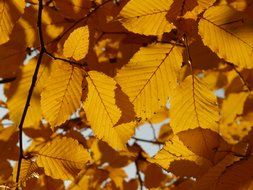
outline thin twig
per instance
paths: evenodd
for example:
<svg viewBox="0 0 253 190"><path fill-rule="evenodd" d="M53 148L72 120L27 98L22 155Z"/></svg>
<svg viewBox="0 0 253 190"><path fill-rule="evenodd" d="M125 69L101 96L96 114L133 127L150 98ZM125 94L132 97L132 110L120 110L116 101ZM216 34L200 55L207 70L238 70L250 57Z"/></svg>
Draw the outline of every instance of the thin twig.
<svg viewBox="0 0 253 190"><path fill-rule="evenodd" d="M8 83L13 81L17 78L16 77L13 77L9 78L4 78L0 80L0 84Z"/></svg>
<svg viewBox="0 0 253 190"><path fill-rule="evenodd" d="M45 54L46 54L50 57L55 60L60 60L68 63L74 66L78 67L82 69L83 69L88 65L85 63L81 63L77 62L67 59L55 56L51 53L46 50L45 49Z"/></svg>
<svg viewBox="0 0 253 190"><path fill-rule="evenodd" d="M18 189L18 185L21 167L23 157L24 158L23 147L23 126L26 116L30 103L31 98L35 87L40 66L42 62L43 54L45 53L45 49L42 31L42 24L41 22L43 6L43 0L39 0L38 17L37 24L38 32L41 48L41 50L39 54L35 70L32 78L32 82L30 86L26 102L21 118L18 128L19 130L19 155L17 171L16 177L16 181L17 185L16 190Z"/></svg>
<svg viewBox="0 0 253 190"><path fill-rule="evenodd" d="M243 76L240 72L233 64L229 64L231 67L232 65L233 70L237 73L239 77L242 82L242 83L247 89L250 94L252 91L252 90Z"/></svg>
<svg viewBox="0 0 253 190"><path fill-rule="evenodd" d="M137 141L149 143L160 145L163 145L165 143L158 141L154 141L145 139L141 139L136 137L133 137L131 138Z"/></svg>
<svg viewBox="0 0 253 190"><path fill-rule="evenodd" d="M186 50L187 61L190 67L192 75L193 75L193 74L192 59L190 55L189 44L187 36L184 34L182 39Z"/></svg>
<svg viewBox="0 0 253 190"><path fill-rule="evenodd" d="M140 172L138 164L138 157L136 161L135 159L136 173L136 174L138 178L140 185L140 190L143 190L143 183Z"/></svg>
<svg viewBox="0 0 253 190"><path fill-rule="evenodd" d="M81 18L74 22L72 26L71 26L67 29L57 38L50 42L52 43L52 42L61 40L67 33L81 22L88 18L93 14L101 7L108 3L109 2L113 0L107 0L105 1L89 11L85 16Z"/></svg>

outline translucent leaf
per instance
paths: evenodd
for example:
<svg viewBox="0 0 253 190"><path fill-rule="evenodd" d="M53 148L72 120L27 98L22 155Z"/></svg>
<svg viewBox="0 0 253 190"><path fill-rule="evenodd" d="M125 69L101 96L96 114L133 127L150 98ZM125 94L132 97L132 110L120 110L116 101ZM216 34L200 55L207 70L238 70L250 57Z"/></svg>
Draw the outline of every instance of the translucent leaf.
<svg viewBox="0 0 253 190"><path fill-rule="evenodd" d="M63 54L64 56L69 58L73 58L78 61L79 60L83 59L86 55L88 51L89 45L89 31L88 26L84 26L86 27L81 27L76 29L71 33L67 39L64 44Z"/></svg>
<svg viewBox="0 0 253 190"><path fill-rule="evenodd" d="M83 78L81 70L68 64L61 61L54 61L55 66L47 82L45 87L42 92L41 97L41 103L42 111L44 116L51 125L53 127L58 126L65 122L81 105L82 83Z"/></svg>
<svg viewBox="0 0 253 190"><path fill-rule="evenodd" d="M121 11L119 15L123 18L120 20L127 29L132 32L147 35L160 35L164 33L165 32L169 32L174 28L173 24L169 23L166 19L166 15L170 7L173 2L172 0L161 0L157 1L149 0L142 1L144 0L132 0L127 3Z"/></svg>
<svg viewBox="0 0 253 190"><path fill-rule="evenodd" d="M141 48L132 58L129 63L120 70L119 70L117 75L115 79L119 84L124 92L129 96L130 100L134 105L135 113L136 111L137 116L144 120L148 119L152 117L165 107L167 101L173 90L177 84L177 79L178 73L181 67L182 61L182 49L178 47L167 44L154 44L147 47Z"/></svg>
<svg viewBox="0 0 253 190"><path fill-rule="evenodd" d="M216 132L218 131L218 127L219 113L216 98L212 92L208 88L206 84L201 81L201 80L194 76L188 76L173 92L171 99L171 106L170 111L171 125L174 133L176 133L190 129L194 129L199 127L212 130Z"/></svg>
<svg viewBox="0 0 253 190"><path fill-rule="evenodd" d="M39 167L38 166L35 162L28 159L22 159L21 169L20 170L19 183L22 184L24 183L25 185L25 182L31 178L36 177L39 175L38 172ZM13 171L13 180L17 179L16 178L17 170L17 164Z"/></svg>
<svg viewBox="0 0 253 190"><path fill-rule="evenodd" d="M121 112L119 108L115 105L115 96L116 82L111 78L102 73L94 71L90 71L87 78L88 84L88 96L84 104L84 109L86 113L87 118L91 125L91 127L95 134L98 138L103 140L111 146L116 149L125 149L125 144L128 139L133 135L134 131L135 124L134 122L126 123L116 126L115 126L121 116Z"/></svg>
<svg viewBox="0 0 253 190"><path fill-rule="evenodd" d="M243 110L244 104L249 94L246 92L243 92L239 93L233 93L229 94L226 100L224 100L222 107L221 114L222 112L222 122L227 124L228 123L232 123L236 117L237 116L241 114L242 114Z"/></svg>
<svg viewBox="0 0 253 190"><path fill-rule="evenodd" d="M54 178L59 179L73 179L91 158L87 150L84 149L82 145L81 145L75 140L71 138L62 137L57 137L50 141L46 145L38 147L36 153L37 157L36 162L39 166L44 168L46 174Z"/></svg>
<svg viewBox="0 0 253 190"><path fill-rule="evenodd" d="M32 79L37 61L37 59L31 59L28 64L24 66L20 72L18 72L17 77L13 83L11 83L11 85L6 94L8 99L7 104L10 113L10 119L16 124L14 125L18 125L20 121L26 101L28 93L32 80ZM27 116L25 120L24 126L30 126L34 125L38 123L42 117L41 109L40 104L40 94L42 90L43 84L48 76L48 69L45 64L42 64L37 78L38 78L33 94L31 100L30 105L28 109Z"/></svg>
<svg viewBox="0 0 253 190"><path fill-rule="evenodd" d="M195 163L195 170L199 171L198 170L200 166L209 167L211 163L207 160L204 158L197 155L191 151L184 145L182 141L179 140L178 136L174 136L173 138L166 142L166 143L162 150L157 153L153 158L148 161L150 161L157 164L161 166L166 170L171 169L170 167L172 166L173 162L178 161L190 161L194 163ZM184 169L185 168L178 168L178 172L182 173ZM191 171L190 172L194 173L197 171Z"/></svg>
<svg viewBox="0 0 253 190"><path fill-rule="evenodd" d="M1 0L0 3L0 44L2 44L8 41L13 28L19 18L24 12L25 5L25 1L23 0L18 1L14 0Z"/></svg>
<svg viewBox="0 0 253 190"><path fill-rule="evenodd" d="M208 9L200 20L199 25L199 32L205 45L206 45L213 51L221 58L238 66L246 68L253 68L253 64L252 60L253 56L253 39L252 35L253 31L253 23L242 23L243 17L237 16L238 14L235 10L227 6L223 5L223 6L212 7ZM237 24L239 26L234 26Z"/></svg>

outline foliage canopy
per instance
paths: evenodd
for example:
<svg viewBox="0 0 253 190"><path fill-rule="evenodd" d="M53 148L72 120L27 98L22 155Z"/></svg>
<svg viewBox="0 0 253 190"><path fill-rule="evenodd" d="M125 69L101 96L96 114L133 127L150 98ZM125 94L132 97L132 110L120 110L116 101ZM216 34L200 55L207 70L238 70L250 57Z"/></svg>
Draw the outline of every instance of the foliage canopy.
<svg viewBox="0 0 253 190"><path fill-rule="evenodd" d="M253 189L253 98L252 94L253 80L253 0L247 0L15 0L0 0L0 79L6 99L0 100L0 108L3 115L0 119L0 188L6 189L43 190L120 189L124 190L155 189L178 190L182 189L205 190L225 190ZM147 139L145 135L135 136L139 128L152 130L154 134L153 139ZM133 164L134 177L130 178L125 168ZM151 149L160 149L153 155L144 149L143 142ZM66 180L70 180L70 185L65 184Z"/></svg>

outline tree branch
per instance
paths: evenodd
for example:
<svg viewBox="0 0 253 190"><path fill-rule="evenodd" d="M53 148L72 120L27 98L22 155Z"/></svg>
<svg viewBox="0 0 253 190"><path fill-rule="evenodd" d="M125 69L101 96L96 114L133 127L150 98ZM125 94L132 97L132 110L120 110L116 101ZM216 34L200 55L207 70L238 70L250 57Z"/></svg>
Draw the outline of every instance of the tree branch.
<svg viewBox="0 0 253 190"><path fill-rule="evenodd" d="M158 141L154 141L145 139L141 139L136 137L133 137L131 138L137 141L149 143L160 145L163 145L165 143Z"/></svg>
<svg viewBox="0 0 253 190"><path fill-rule="evenodd" d="M93 8L83 17L74 22L72 26L71 26L67 29L57 38L50 42L52 43L52 42L61 40L65 35L66 34L72 29L76 26L81 22L88 18L93 14L101 7L108 3L109 2L113 0L107 0L105 1L94 8Z"/></svg>
<svg viewBox="0 0 253 190"><path fill-rule="evenodd" d="M136 161L135 159L136 172L136 176L137 174L140 185L140 190L143 190L143 183L140 173L138 163L138 157Z"/></svg>
<svg viewBox="0 0 253 190"><path fill-rule="evenodd" d="M8 83L13 81L17 78L16 77L13 77L9 78L4 78L0 80L0 84Z"/></svg>
<svg viewBox="0 0 253 190"><path fill-rule="evenodd" d="M231 67L232 65L233 70L237 73L239 77L242 82L242 83L247 89L250 94L252 92L252 90L243 76L240 72L235 66L236 65L230 64Z"/></svg>
<svg viewBox="0 0 253 190"><path fill-rule="evenodd" d="M42 28L42 24L41 19L42 21L43 0L39 0L38 17L37 24L39 39L40 40L41 50L39 54L35 70L32 78L32 82L30 86L27 98L23 112L21 118L18 128L19 130L19 142L18 140L19 146L19 155L17 171L16 177L16 181L17 185L16 190L18 189L18 185L21 167L23 157L24 158L23 147L23 126L26 116L30 103L33 92L33 91L35 87L40 66L42 62L43 55L45 52L45 47L43 37Z"/></svg>
<svg viewBox="0 0 253 190"><path fill-rule="evenodd" d="M88 65L86 63L84 64L77 62L67 59L66 59L59 57L55 56L51 53L46 50L45 49L45 54L46 54L50 57L55 60L60 60L68 63L74 66L78 67L82 69L85 69L83 68Z"/></svg>

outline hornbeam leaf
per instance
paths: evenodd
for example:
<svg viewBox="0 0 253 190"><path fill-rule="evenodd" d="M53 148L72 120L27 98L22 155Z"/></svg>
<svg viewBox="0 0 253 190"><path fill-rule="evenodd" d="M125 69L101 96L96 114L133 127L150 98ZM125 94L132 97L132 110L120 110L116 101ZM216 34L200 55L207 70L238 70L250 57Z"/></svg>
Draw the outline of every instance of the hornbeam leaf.
<svg viewBox="0 0 253 190"><path fill-rule="evenodd" d="M47 121L51 124L52 127L58 126L65 122L81 105L82 83L83 79L82 72L79 68L74 67L68 64L61 61L54 61L53 63L56 65L51 74L49 79L47 81L45 88L42 92L41 97L41 102L42 112Z"/></svg>
<svg viewBox="0 0 253 190"><path fill-rule="evenodd" d="M182 61L182 48L168 44L154 44L147 47L141 48L132 58L129 63L120 70L119 70L117 75L115 79L119 84L124 92L129 96L130 100L133 104L138 117L142 118L143 121L152 117L160 111L165 106L167 101L173 90L177 84L177 79L178 73L181 67Z"/></svg>
<svg viewBox="0 0 253 190"><path fill-rule="evenodd" d="M205 45L206 45L221 58L238 66L246 68L253 68L253 61L252 63L253 55L253 24L247 22L243 24L243 19L235 10L230 7L224 5L222 6L212 7L208 9L200 20L199 25L199 32ZM240 25L235 27L235 24L240 24Z"/></svg>
<svg viewBox="0 0 253 190"><path fill-rule="evenodd" d="M201 81L201 80L194 76L188 76L173 92L171 99L171 106L170 111L171 125L174 133L176 133L190 129L201 128L208 129L212 130L216 132L218 131L218 124L219 116L218 107L217 103L216 98L212 92L208 89L206 84Z"/></svg>
<svg viewBox="0 0 253 190"><path fill-rule="evenodd" d="M127 5L121 10L120 15L122 17L119 22L122 22L123 26L127 28L128 30L133 32L136 33L147 35L160 35L166 32L170 32L174 27L173 24L169 23L166 18L166 15L171 6L173 2L172 0L161 0L157 1L151 0L132 0L127 3Z"/></svg>
<svg viewBox="0 0 253 190"><path fill-rule="evenodd" d="M88 84L88 95L86 100L84 104L84 109L86 113L87 118L91 125L91 127L98 138L103 140L111 146L116 149L120 150L125 149L125 144L128 139L132 136L134 132L135 122L125 123L115 126L119 120L121 116L121 110L116 106L115 101L115 95L116 83L113 79L109 77L104 74L94 71L90 71L87 78Z"/></svg>
<svg viewBox="0 0 253 190"><path fill-rule="evenodd" d="M36 162L38 166L44 168L46 174L53 178L66 180L64 179L74 179L75 177L82 168L84 168L85 164L91 159L89 154L87 150L75 140L71 138L62 137L56 137L51 141L47 143L43 146L39 146L36 153L37 157Z"/></svg>

